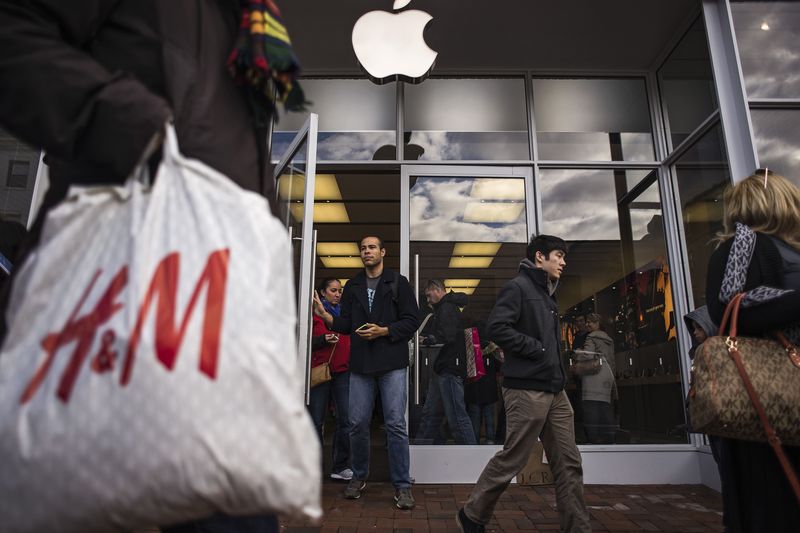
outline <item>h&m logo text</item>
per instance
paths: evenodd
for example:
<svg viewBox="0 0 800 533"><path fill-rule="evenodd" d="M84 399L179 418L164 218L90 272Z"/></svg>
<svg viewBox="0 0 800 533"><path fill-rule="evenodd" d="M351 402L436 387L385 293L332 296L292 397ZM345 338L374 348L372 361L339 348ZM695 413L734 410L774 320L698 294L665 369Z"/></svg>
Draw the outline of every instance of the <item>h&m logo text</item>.
<svg viewBox="0 0 800 533"><path fill-rule="evenodd" d="M170 372L174 367L188 325L202 290L207 290L200 345L199 370L212 380L216 379L229 259L229 249L221 249L210 253L179 324L175 321L180 272L180 254L176 252L168 254L157 265L144 297L138 308L136 322L126 349L120 375L120 386L126 386L130 381L143 327L150 311L155 303L155 356ZM100 330L126 304L117 300L128 282L128 265L117 272L93 308L87 311L82 309L103 270L97 270L61 331L46 334L41 343L46 357L23 392L19 403L24 404L31 400L46 377L59 350L74 343L72 355L61 376L55 395L64 403L68 403L79 375L88 357L90 369L97 373L113 372L117 365L118 354L113 348L118 334L110 327L102 333L99 349L93 354L89 353Z"/></svg>

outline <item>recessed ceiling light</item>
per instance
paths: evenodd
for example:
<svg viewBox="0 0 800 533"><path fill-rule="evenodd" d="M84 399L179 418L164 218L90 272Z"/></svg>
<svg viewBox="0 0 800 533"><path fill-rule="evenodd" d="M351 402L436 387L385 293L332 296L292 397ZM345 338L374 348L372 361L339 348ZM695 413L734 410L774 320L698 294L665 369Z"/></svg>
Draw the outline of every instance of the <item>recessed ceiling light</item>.
<svg viewBox="0 0 800 533"><path fill-rule="evenodd" d="M501 243L456 243L452 255L457 256L492 256L497 254L501 246Z"/></svg>
<svg viewBox="0 0 800 533"><path fill-rule="evenodd" d="M460 287L477 287L481 280L479 279L445 279L444 282L445 286Z"/></svg>
<svg viewBox="0 0 800 533"><path fill-rule="evenodd" d="M314 203L314 214L313 221L319 223L349 223L350 221L347 211L343 203L335 202L337 203ZM290 206L291 213L298 222L302 222L304 214L304 205L295 204Z"/></svg>
<svg viewBox="0 0 800 533"><path fill-rule="evenodd" d="M494 258L495 257L451 257L449 265L449 268L488 268L491 264Z"/></svg>
<svg viewBox="0 0 800 533"><path fill-rule="evenodd" d="M472 295L475 291L477 287L454 287L445 285L446 292L459 292L468 295Z"/></svg>
<svg viewBox="0 0 800 533"><path fill-rule="evenodd" d="M473 180L470 196L475 199L496 200L525 200L525 188L524 179L520 178L511 179L497 178L481 178Z"/></svg>
<svg viewBox="0 0 800 533"><path fill-rule="evenodd" d="M321 256L359 256L360 252L357 244L353 242L321 242L317 244L317 254Z"/></svg>
<svg viewBox="0 0 800 533"><path fill-rule="evenodd" d="M766 31L770 30L770 28L769 24L765 21L761 24L760 28L761 30Z"/></svg>
<svg viewBox="0 0 800 533"><path fill-rule="evenodd" d="M301 200L305 197L305 188L306 180L304 175L300 174L283 174L278 181L278 194L280 199ZM315 200L342 200L342 196L338 186L336 176L332 174L319 174L315 176L315 190L314 194Z"/></svg>
<svg viewBox="0 0 800 533"><path fill-rule="evenodd" d="M363 268L363 264L360 257L320 257L321 261L326 268Z"/></svg>

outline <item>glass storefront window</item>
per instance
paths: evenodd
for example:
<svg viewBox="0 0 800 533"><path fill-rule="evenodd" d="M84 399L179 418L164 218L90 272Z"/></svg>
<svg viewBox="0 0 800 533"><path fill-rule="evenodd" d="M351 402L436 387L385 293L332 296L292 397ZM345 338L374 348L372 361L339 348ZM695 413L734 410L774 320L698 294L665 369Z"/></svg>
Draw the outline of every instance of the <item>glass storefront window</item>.
<svg viewBox="0 0 800 533"><path fill-rule="evenodd" d="M714 237L722 228L723 210L722 195L726 186L731 182L721 129L719 124L697 141L678 161L673 168L681 205L683 229L688 258L694 303L694 307L699 307L705 304L705 290L708 261L715 248Z"/></svg>
<svg viewBox="0 0 800 533"><path fill-rule="evenodd" d="M800 68L800 4L795 1L732 1L731 7L739 54L747 92L749 98L800 98L800 78L796 75Z"/></svg>
<svg viewBox="0 0 800 533"><path fill-rule="evenodd" d="M661 198L656 171L611 169L543 169L540 174L542 202L542 232L563 237L568 243L569 249L558 292L564 348L585 349L588 331L583 324L588 313L598 313L600 327L613 347L614 357L610 362L612 385L604 401L611 403L615 394L619 397L618 429L603 433L595 430L600 421L588 391L598 389L591 376L571 377L567 390L576 409L576 437L579 443L686 443L687 435L682 426L685 422L671 278L661 211ZM567 350L564 355L566 367L575 360L576 352Z"/></svg>
<svg viewBox="0 0 800 533"><path fill-rule="evenodd" d="M542 160L593 161L653 161L654 151L646 89L644 80L630 79L533 79L534 114L537 132L538 157Z"/></svg>
<svg viewBox="0 0 800 533"><path fill-rule="evenodd" d="M529 160L530 156L524 84L524 79L430 79L421 85L405 85L405 128L404 160Z"/></svg>
<svg viewBox="0 0 800 533"><path fill-rule="evenodd" d="M413 444L472 444L472 434L478 444L502 443L503 428L498 417L502 411L498 389L499 352L491 352L485 326L500 289L517 274L519 262L524 258L529 233L525 208L526 192L524 176L510 177L481 176L477 168L478 176L410 176L410 264L419 264L419 296L423 317L433 310L428 304L425 290L428 280L440 280L454 302L461 308L460 319L462 328L476 328L483 350L486 375L476 382L463 382L464 408L456 407L458 427L442 428L435 405L450 392L442 390L439 376L447 376L442 368L467 368L463 357L452 359L453 347L432 335L434 322L421 330L421 343L418 348L419 362L411 381L419 378L419 403L413 385L409 397L409 432Z"/></svg>
<svg viewBox="0 0 800 533"><path fill-rule="evenodd" d="M307 79L301 81L307 98L311 103L307 111L300 113L281 113L280 119L275 125L272 140L272 161L278 161L284 154L297 132L302 126L310 112L317 113L319 117L319 130L317 152L318 161L394 160L396 156L396 90L394 84L379 86L367 80L327 79Z"/></svg>
<svg viewBox="0 0 800 533"><path fill-rule="evenodd" d="M783 175L800 187L800 110L796 109L788 110L777 110L753 109L751 113L755 139L761 167L767 167L771 170Z"/></svg>
<svg viewBox="0 0 800 533"><path fill-rule="evenodd" d="M704 25L700 17L683 38L658 72L659 83L662 101L668 125L670 149L674 149L684 140L717 109L717 103L712 69Z"/></svg>
<svg viewBox="0 0 800 533"><path fill-rule="evenodd" d="M32 202L34 189L41 153L20 142L4 131L0 129L0 218L7 221L12 221L27 225Z"/></svg>

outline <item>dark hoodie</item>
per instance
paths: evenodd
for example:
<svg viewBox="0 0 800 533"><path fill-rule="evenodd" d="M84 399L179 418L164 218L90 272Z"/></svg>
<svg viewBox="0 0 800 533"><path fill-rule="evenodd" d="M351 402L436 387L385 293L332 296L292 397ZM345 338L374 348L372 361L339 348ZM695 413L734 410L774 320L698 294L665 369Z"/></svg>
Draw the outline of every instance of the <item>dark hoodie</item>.
<svg viewBox="0 0 800 533"><path fill-rule="evenodd" d="M557 393L563 390L566 383L565 372L562 366L558 308L554 296L558 282L552 282L544 270L535 268L529 260L523 260L520 265L520 272L501 289L488 321L489 338L505 351L504 375L504 386L508 388L534 390Z"/></svg>
<svg viewBox="0 0 800 533"><path fill-rule="evenodd" d="M460 308L466 306L468 299L466 294L457 292L449 292L437 303L433 305L434 314L429 321L434 323L429 327L437 342L444 344L439 353L434 364L434 371L438 374L447 373L466 378L466 365L465 361L466 347Z"/></svg>
<svg viewBox="0 0 800 533"><path fill-rule="evenodd" d="M718 327L713 321L710 316L707 306L704 305L688 313L684 316L684 320L687 326L692 341L692 345L689 352L690 358L693 358L696 350L700 343L698 342L693 333L693 322L696 322L705 332L708 338L718 333Z"/></svg>

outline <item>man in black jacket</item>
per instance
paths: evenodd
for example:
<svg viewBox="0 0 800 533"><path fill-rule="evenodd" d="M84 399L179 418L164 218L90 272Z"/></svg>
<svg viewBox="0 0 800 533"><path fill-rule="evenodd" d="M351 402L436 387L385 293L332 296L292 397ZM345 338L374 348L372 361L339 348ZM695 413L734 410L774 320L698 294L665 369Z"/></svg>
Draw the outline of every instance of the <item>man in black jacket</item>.
<svg viewBox="0 0 800 533"><path fill-rule="evenodd" d="M497 501L511 480L525 465L538 438L542 440L545 452L554 475L561 530L565 532L591 532L589 515L584 502L581 457L575 442L573 412L565 391L566 375L561 358L561 339L557 306L554 294L565 264L566 243L558 237L540 235L531 239L525 258L521 263L519 274L502 288L488 321L489 337L505 351L503 397L505 402L507 434L504 448L493 457L483 471L466 504L457 514L457 522L465 533L482 532L490 520Z"/></svg>
<svg viewBox="0 0 800 533"><path fill-rule="evenodd" d="M365 489L369 465L370 427L376 392L380 392L387 438L391 481L395 489L395 505L401 509L412 509L415 503L411 491L409 447L405 415L407 400L406 374L409 363L408 342L420 325L419 310L414 294L406 278L384 267L383 258L386 252L382 239L375 236L366 236L360 242L360 254L365 270L349 280L345 286L340 305L340 316L334 317L325 310L318 296L314 295L314 312L323 319L329 329L351 336L349 409L351 430L350 437L353 475L343 495L349 499L358 499Z"/></svg>
<svg viewBox="0 0 800 533"><path fill-rule="evenodd" d="M456 444L477 444L471 421L466 410L464 391L464 380L466 376L466 347L460 308L466 306L467 298L466 294L453 292L447 293L442 279L430 279L427 284L425 292L428 302L433 308L431 332L425 339L426 344L442 344L433 366L434 373L430 377L420 425L415 442L417 444L432 444L441 427L445 417Z"/></svg>

